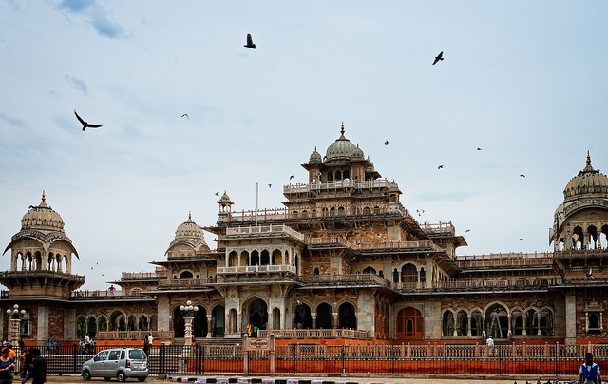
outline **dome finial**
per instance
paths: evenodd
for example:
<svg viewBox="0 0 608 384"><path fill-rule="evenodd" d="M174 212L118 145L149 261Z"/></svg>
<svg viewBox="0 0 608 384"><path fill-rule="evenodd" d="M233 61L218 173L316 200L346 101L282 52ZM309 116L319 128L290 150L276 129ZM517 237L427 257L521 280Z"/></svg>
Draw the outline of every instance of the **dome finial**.
<svg viewBox="0 0 608 384"><path fill-rule="evenodd" d="M587 154L586 165L591 165L591 159L589 150L588 149Z"/></svg>
<svg viewBox="0 0 608 384"><path fill-rule="evenodd" d="M342 135L344 135L345 131L344 123L342 122L341 126L341 130L340 131Z"/></svg>
<svg viewBox="0 0 608 384"><path fill-rule="evenodd" d="M42 197L42 201L45 202L46 200L45 190L43 190Z"/></svg>
<svg viewBox="0 0 608 384"><path fill-rule="evenodd" d="M188 221L192 221L191 218L191 210L189 210L188 219Z"/></svg>

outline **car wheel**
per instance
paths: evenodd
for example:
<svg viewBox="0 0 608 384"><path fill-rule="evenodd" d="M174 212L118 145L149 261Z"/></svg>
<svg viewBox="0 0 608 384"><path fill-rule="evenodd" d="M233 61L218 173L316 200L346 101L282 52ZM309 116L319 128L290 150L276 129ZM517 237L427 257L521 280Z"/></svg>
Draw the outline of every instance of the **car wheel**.
<svg viewBox="0 0 608 384"><path fill-rule="evenodd" d="M138 380L141 382L145 381L147 377L148 376L141 376L137 378L139 379Z"/></svg>
<svg viewBox="0 0 608 384"><path fill-rule="evenodd" d="M91 380L91 375L89 371L88 370L84 370L82 373L82 375L83 379L87 381L90 380Z"/></svg>
<svg viewBox="0 0 608 384"><path fill-rule="evenodd" d="M117 380L120 382L122 382L126 381L126 375L122 372L118 372L117 376Z"/></svg>

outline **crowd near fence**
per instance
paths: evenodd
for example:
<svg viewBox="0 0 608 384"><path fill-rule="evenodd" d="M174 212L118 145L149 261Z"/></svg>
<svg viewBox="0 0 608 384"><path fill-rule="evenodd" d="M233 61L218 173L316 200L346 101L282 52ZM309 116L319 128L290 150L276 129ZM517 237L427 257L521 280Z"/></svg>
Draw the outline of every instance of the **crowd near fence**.
<svg viewBox="0 0 608 384"><path fill-rule="evenodd" d="M594 359L602 369L608 369L608 344L586 344L565 345L558 343L546 343L538 345L514 344L503 344L494 346L482 345L439 343L359 346L355 345L337 346L295 342L290 344L277 346L272 350L253 350L245 351L240 343L222 344L204 344L198 343L190 345L162 343L151 348L148 358L149 371L151 375L173 374L212 374L307 375L341 376L380 375L490 375L495 376L534 375L571 377L575 375L587 352L594 353ZM83 351L78 345L64 345L50 350L45 343L37 346L47 359L47 369L49 375L80 374L84 362L106 347Z"/></svg>

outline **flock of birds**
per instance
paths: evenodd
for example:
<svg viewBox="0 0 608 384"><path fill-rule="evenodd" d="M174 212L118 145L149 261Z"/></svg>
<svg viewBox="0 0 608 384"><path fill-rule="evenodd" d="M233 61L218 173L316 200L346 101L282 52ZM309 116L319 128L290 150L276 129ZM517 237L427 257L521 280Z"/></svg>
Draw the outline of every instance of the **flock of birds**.
<svg viewBox="0 0 608 384"><path fill-rule="evenodd" d="M103 126L102 124L91 124L86 121L74 110L74 113L79 122L82 124L82 130L86 132L86 128L99 128ZM252 35L249 32L246 37L246 44L242 47L249 49L256 49L256 45L253 41ZM444 60L444 51L441 51L434 59L432 63L433 66L440 62ZM188 113L183 113L180 118L185 118L190 119ZM439 164L437 169L440 170L445 168L445 164ZM423 210L417 210L418 216L425 212ZM289 180L293 180L296 175L291 175ZM386 140L384 144L388 146L390 141ZM525 178L525 174L520 174L520 178ZM269 182L268 186L270 189L273 185ZM478 152L482 150L481 147L477 147ZM216 192L215 195L219 197L219 192ZM468 229L464 232L468 232L471 230Z"/></svg>

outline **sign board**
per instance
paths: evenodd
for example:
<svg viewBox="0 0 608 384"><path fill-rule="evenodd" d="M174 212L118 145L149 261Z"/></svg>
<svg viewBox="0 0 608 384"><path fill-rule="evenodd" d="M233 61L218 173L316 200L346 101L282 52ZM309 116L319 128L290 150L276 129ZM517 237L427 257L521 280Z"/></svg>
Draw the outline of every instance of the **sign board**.
<svg viewBox="0 0 608 384"><path fill-rule="evenodd" d="M263 351L267 351L273 349L272 343L270 338L253 338L249 337L244 339L245 343L245 350L252 351L250 350Z"/></svg>

